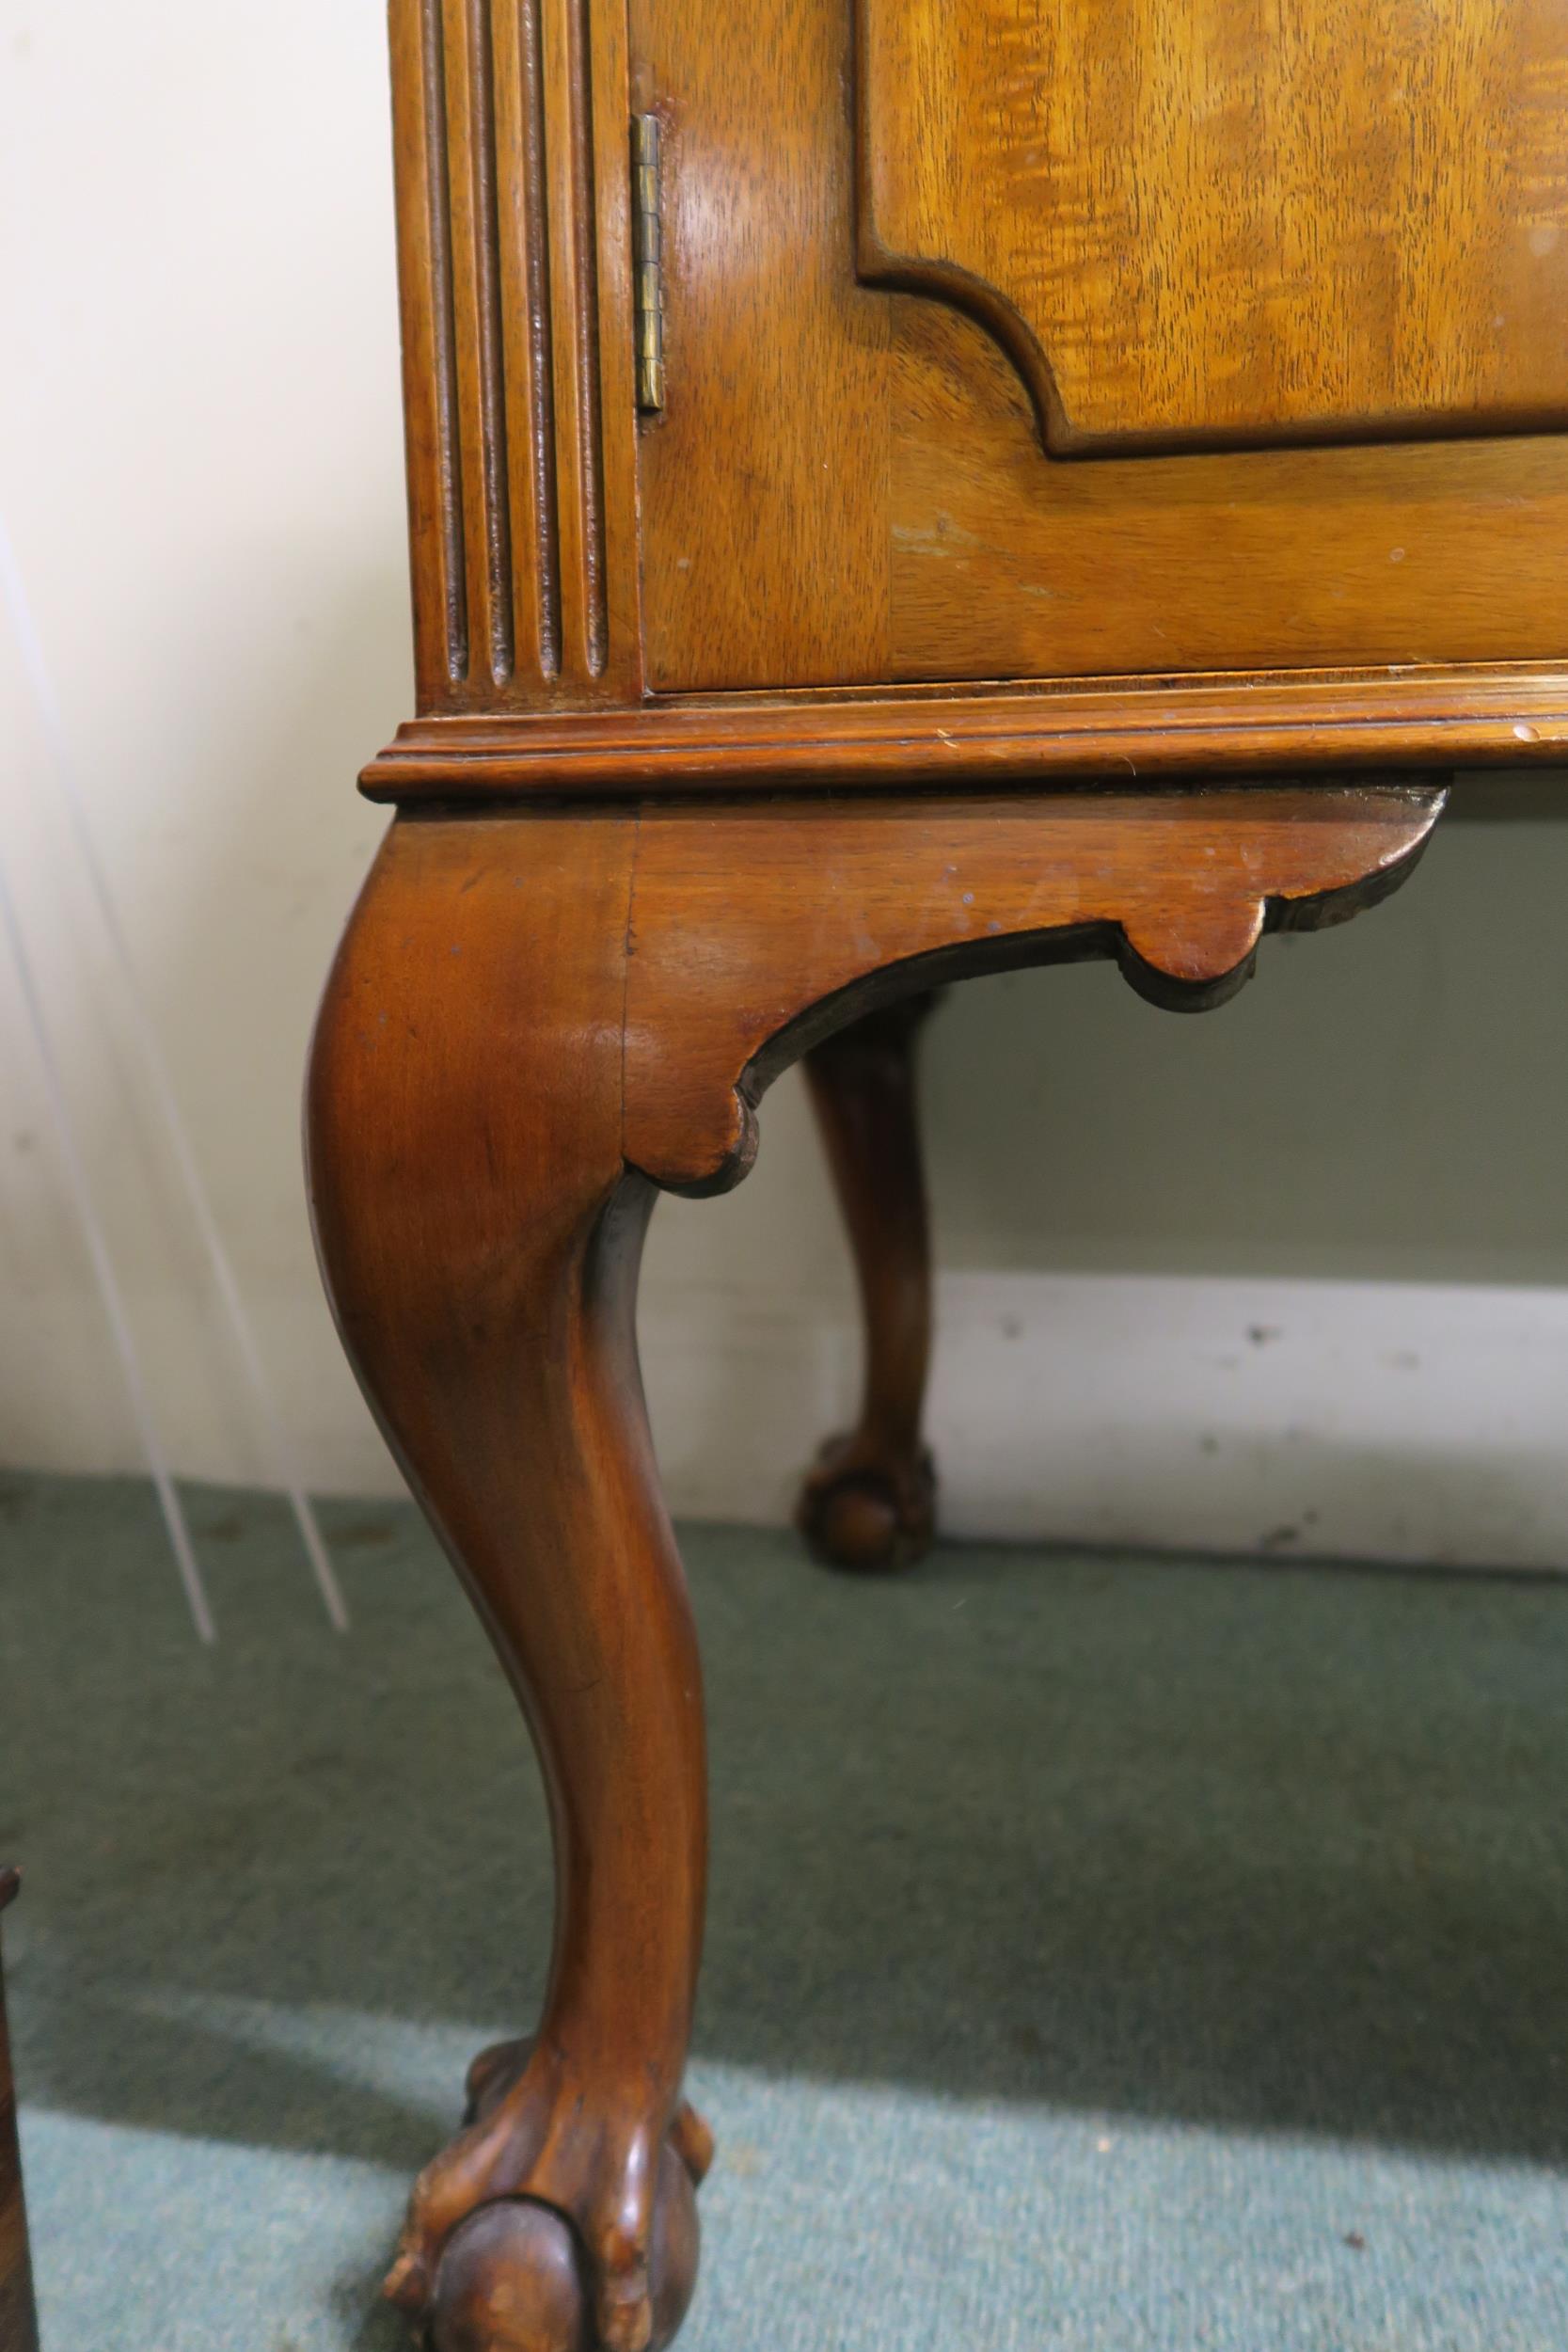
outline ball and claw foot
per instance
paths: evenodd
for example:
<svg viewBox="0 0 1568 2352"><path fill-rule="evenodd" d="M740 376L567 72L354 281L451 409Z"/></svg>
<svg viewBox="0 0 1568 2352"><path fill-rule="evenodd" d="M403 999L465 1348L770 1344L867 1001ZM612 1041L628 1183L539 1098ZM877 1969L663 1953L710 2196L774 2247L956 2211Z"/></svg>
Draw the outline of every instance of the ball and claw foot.
<svg viewBox="0 0 1568 2352"><path fill-rule="evenodd" d="M712 2135L685 2102L658 2153L646 2260L632 2256L621 2229L594 2227L594 2182L567 2211L512 2184L523 2151L545 2146L546 2129L529 2094L533 2043L501 2043L481 2054L469 2070L466 2132L418 2184L400 2253L384 2291L412 2317L429 2352L663 2352L680 2328L694 2291L700 2247L695 2190L712 2161ZM486 2157L497 2189L452 2221L450 2203L483 2180Z"/></svg>
<svg viewBox="0 0 1568 2352"><path fill-rule="evenodd" d="M924 1447L911 1455L873 1449L859 1432L827 1440L804 1482L797 1511L797 1525L813 1555L830 1565L856 1572L882 1572L912 1565L929 1549L935 1532L936 1474L932 1455Z"/></svg>

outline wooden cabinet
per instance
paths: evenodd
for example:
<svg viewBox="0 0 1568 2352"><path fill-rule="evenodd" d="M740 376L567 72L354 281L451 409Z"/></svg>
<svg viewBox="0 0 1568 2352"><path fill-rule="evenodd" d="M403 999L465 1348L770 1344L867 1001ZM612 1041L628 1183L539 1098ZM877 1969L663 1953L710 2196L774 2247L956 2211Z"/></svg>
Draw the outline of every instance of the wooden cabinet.
<svg viewBox="0 0 1568 2352"><path fill-rule="evenodd" d="M1548 660L1562 655L1565 611L1556 552L1568 524L1568 238L1561 237L1564 12L1554 3L1413 8L1351 0L862 0L856 24L841 0L709 12L642 0L637 11L659 103L668 106L669 413L643 443L649 684L663 691L1150 675ZM716 497L689 498L696 475L719 477Z"/></svg>
<svg viewBox="0 0 1568 2352"><path fill-rule="evenodd" d="M1561 757L1568 723L1568 12L1559 0L755 0L721 11L667 0L519 0L517 7L393 0L420 715L491 714L482 739L426 723L370 771L372 789L507 790L626 775L676 788L740 772L704 756L719 730L776 776L1040 773L1352 765ZM662 288L662 408L638 412L639 215L654 214ZM629 122L656 121L661 167L651 203L635 202ZM566 739L542 718L573 709L602 716ZM613 714L636 707L642 721L621 760Z"/></svg>
<svg viewBox="0 0 1568 2352"><path fill-rule="evenodd" d="M1240 986L1268 929L1335 919L1393 888L1428 837L1449 769L1560 761L1568 730L1568 0L390 0L418 707L362 781L400 809L329 981L311 1067L309 1144L318 1238L343 1337L389 1438L480 1606L529 1717L555 1808L561 1890L555 1962L540 2034L478 2062L469 2127L420 2179L391 2287L443 2352L641 2352L673 2334L696 2269L694 2189L710 2150L679 2091L701 1941L705 1787L699 1661L642 1416L633 1335L638 1245L657 1190L717 1191L747 1171L770 1076L875 1015L884 1058L817 1060L818 1091L863 1250L896 1221L885 1295L923 1349L922 1219L889 1009L974 971L1103 954L1157 1001L1197 1007ZM916 1379L864 1446L902 1447L904 1535L924 1528Z"/></svg>

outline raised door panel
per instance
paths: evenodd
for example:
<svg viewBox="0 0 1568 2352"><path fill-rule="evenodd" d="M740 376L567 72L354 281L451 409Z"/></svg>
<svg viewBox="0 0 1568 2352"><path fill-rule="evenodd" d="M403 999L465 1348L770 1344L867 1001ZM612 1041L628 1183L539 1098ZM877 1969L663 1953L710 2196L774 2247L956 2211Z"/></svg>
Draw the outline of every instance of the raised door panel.
<svg viewBox="0 0 1568 2352"><path fill-rule="evenodd" d="M898 303L891 388L889 676L902 681L1358 667L1560 660L1568 650L1568 437L1546 435L1061 461L1044 455L1034 405L1006 353L965 315L907 297Z"/></svg>
<svg viewBox="0 0 1568 2352"><path fill-rule="evenodd" d="M719 12L681 0L631 0L633 78L666 123L667 409L639 438L645 679L661 692L1263 671L1382 671L1406 665L1559 663L1568 648L1568 0L756 0Z"/></svg>
<svg viewBox="0 0 1568 2352"><path fill-rule="evenodd" d="M1541 428L1568 421L1568 8L1557 0L860 0L861 275L922 290L974 311L1006 346L1034 397L1050 449L1067 454Z"/></svg>

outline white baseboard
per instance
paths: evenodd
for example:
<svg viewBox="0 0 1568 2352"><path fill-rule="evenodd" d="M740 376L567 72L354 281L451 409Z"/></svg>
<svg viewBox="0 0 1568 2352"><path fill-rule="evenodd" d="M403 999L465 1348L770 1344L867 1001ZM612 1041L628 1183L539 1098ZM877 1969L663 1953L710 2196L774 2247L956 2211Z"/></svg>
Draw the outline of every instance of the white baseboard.
<svg viewBox="0 0 1568 2352"><path fill-rule="evenodd" d="M1518 1288L1220 1279L957 1274L942 1279L930 1425L942 1476L942 1521L953 1534L1280 1556L1352 1558L1516 1568L1568 1568L1568 1292ZM842 1305L688 1288L646 1302L642 1344L657 1435L673 1508L691 1517L776 1520L788 1509L795 1471L823 1433L847 1420L858 1377L858 1336Z"/></svg>
<svg viewBox="0 0 1568 2352"><path fill-rule="evenodd" d="M930 1427L942 1474L942 1523L957 1535L1248 1554L1354 1558L1518 1568L1568 1568L1568 1290L1303 1280L956 1273L942 1279ZM682 1516L780 1523L789 1516L798 1473L822 1435L851 1418L861 1349L847 1297L664 1278L646 1285L640 1328L655 1431L673 1508ZM94 1300L39 1318L0 1391L4 1458L17 1465L93 1471L141 1466ZM396 1493L402 1485L356 1391L316 1294L262 1298L260 1333L314 1490ZM187 1302L151 1297L135 1302L150 1382L177 1469L193 1477L271 1483L271 1464L258 1454L219 1335L194 1329Z"/></svg>

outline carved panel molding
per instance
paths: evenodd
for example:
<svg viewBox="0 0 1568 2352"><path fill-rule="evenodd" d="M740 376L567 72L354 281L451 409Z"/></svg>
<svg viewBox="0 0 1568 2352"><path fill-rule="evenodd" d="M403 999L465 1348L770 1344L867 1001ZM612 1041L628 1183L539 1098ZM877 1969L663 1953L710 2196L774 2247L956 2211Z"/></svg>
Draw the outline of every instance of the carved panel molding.
<svg viewBox="0 0 1568 2352"><path fill-rule="evenodd" d="M859 0L860 274L964 308L1003 343L1031 392L1049 451L1062 456L1547 429L1568 423L1568 58L1560 0Z"/></svg>

